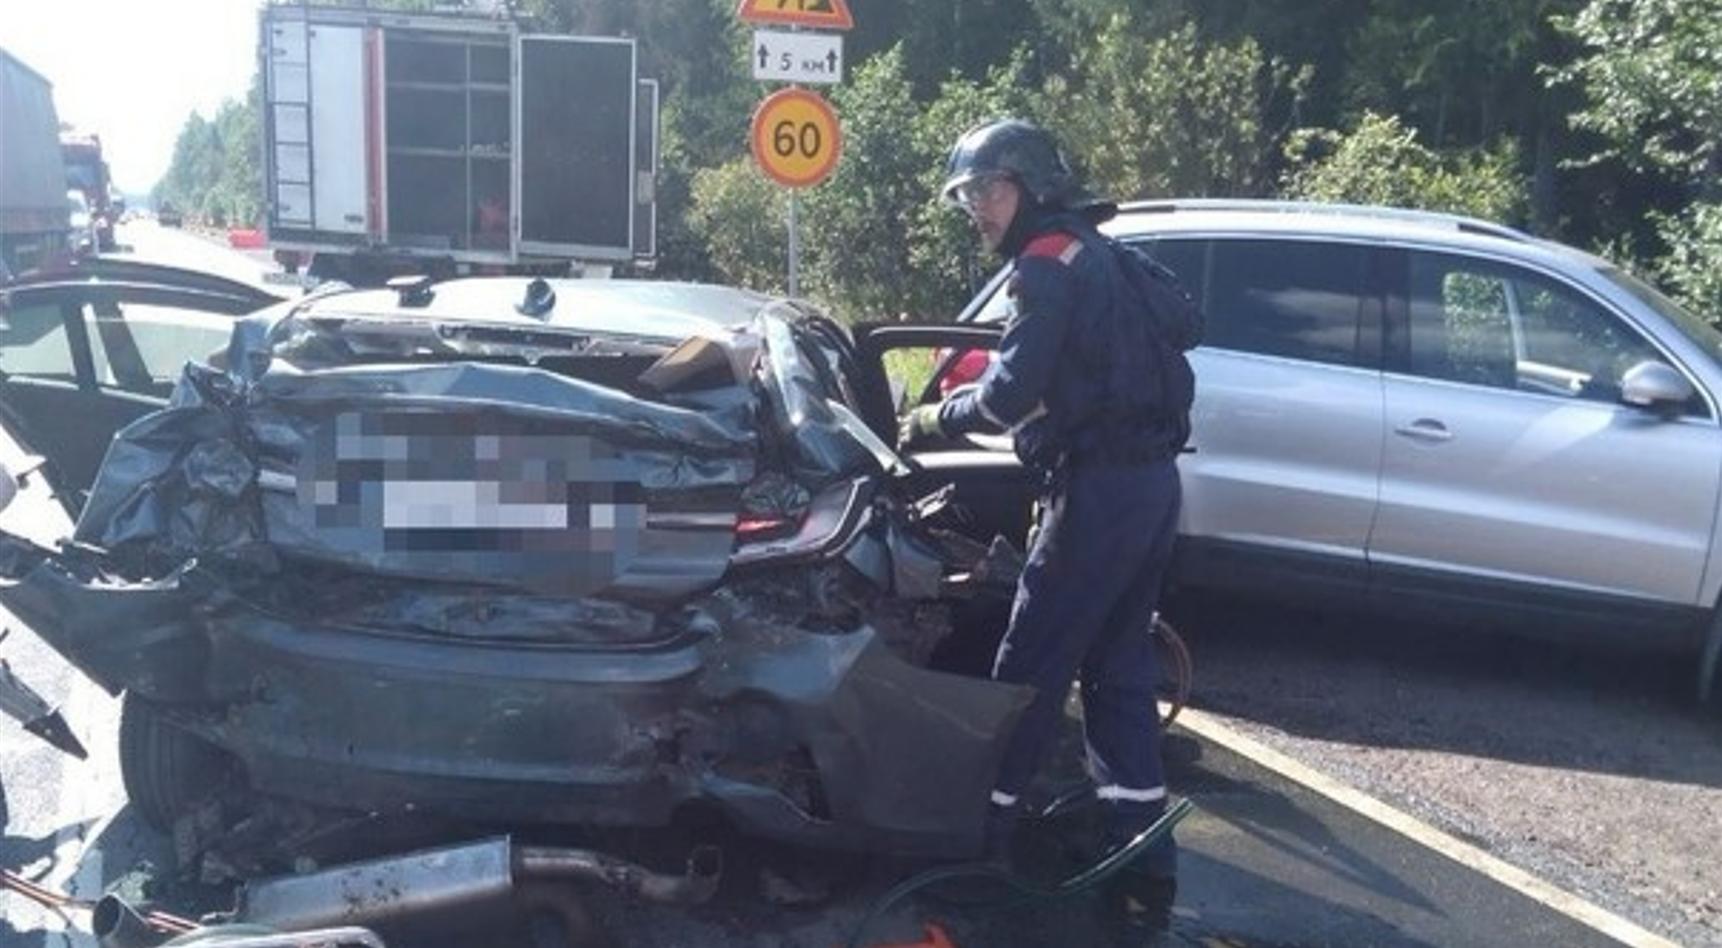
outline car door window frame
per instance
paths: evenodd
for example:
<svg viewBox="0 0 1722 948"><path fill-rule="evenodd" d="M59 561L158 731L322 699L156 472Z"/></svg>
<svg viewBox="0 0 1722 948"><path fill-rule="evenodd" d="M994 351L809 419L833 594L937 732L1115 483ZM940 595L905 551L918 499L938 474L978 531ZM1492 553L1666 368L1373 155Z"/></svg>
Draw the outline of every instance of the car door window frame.
<svg viewBox="0 0 1722 948"><path fill-rule="evenodd" d="M1716 400L1694 372L1653 333L1648 331L1628 313L1568 275L1534 262L1472 248L1405 242L1393 244L1390 249L1401 262L1393 269L1387 297L1388 315L1384 371L1392 376L1428 383L1484 388L1499 394L1549 400L1562 405L1583 404L1637 413L1644 411L1621 402L1582 398L1494 386L1417 373L1412 369L1410 344L1411 254L1424 253L1478 261L1480 269L1516 269L1553 284L1597 309L1601 314L1616 321L1686 379L1700 397L1707 413L1701 415L1684 412L1676 420L1717 425L1719 416Z"/></svg>
<svg viewBox="0 0 1722 948"><path fill-rule="evenodd" d="M80 341L88 341L72 328L73 314L77 314L76 319L81 320L81 308L74 302L51 298L12 306L10 319L16 319L19 312L32 311L51 314L65 349L63 353L69 372L65 373L36 370L18 369L15 364L9 364L4 354L14 347L0 344L0 377L10 381L21 381L82 389L88 389L94 376L87 345L80 345Z"/></svg>
<svg viewBox="0 0 1722 948"><path fill-rule="evenodd" d="M256 310L246 299L226 294L170 287L118 284L76 284L16 288L9 293L9 305L17 308L50 306L57 309L69 346L77 387L85 391L106 390L139 393L122 385L104 385L95 367L94 348L89 323L102 307L118 308L122 324L128 306L151 306L233 317L234 321Z"/></svg>

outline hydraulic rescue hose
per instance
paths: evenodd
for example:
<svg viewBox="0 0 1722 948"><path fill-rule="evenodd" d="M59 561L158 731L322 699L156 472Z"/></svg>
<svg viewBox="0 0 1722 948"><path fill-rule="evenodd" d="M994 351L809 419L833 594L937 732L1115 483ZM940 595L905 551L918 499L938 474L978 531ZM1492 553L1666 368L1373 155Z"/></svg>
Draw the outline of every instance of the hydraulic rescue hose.
<svg viewBox="0 0 1722 948"><path fill-rule="evenodd" d="M862 938L874 922L911 895L938 884L958 879L986 879L995 881L1012 891L1015 895L979 905L995 908L1023 901L1043 901L1060 900L1087 892L1120 872L1145 849L1171 831L1194 807L1188 799L1180 799L1171 805L1164 814L1125 845L1054 885L1046 886L1031 882L993 863L977 862L935 867L905 879L881 896L857 925L847 944L847 948L861 948ZM1067 792L1039 814L1040 819L1050 818L1078 797Z"/></svg>

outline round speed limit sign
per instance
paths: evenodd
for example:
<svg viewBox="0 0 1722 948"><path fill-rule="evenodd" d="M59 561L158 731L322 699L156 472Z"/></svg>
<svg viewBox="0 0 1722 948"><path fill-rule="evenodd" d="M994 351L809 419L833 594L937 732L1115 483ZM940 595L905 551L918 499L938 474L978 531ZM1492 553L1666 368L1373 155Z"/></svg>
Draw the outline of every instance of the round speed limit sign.
<svg viewBox="0 0 1722 948"><path fill-rule="evenodd" d="M756 161L767 176L785 187L802 188L816 185L828 177L837 164L842 144L840 126L835 112L826 100L811 91L792 88L776 92L765 99L754 113L751 134L751 148Z"/></svg>

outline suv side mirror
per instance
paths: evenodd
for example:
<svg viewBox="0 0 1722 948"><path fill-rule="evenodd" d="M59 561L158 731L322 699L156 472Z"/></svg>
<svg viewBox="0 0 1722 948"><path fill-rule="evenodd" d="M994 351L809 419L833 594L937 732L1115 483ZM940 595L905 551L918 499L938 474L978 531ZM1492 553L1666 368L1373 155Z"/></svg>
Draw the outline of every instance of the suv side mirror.
<svg viewBox="0 0 1722 948"><path fill-rule="evenodd" d="M1659 361L1647 360L1633 366L1622 375L1620 385L1621 399L1626 404L1645 409L1667 411L1676 410L1695 394L1692 384L1680 373L1672 367Z"/></svg>

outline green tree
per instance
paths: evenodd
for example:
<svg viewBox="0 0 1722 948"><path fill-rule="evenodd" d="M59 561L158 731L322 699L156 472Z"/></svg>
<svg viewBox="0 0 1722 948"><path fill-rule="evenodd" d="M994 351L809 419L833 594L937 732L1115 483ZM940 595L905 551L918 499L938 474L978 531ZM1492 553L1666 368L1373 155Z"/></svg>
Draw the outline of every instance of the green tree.
<svg viewBox="0 0 1722 948"><path fill-rule="evenodd" d="M1536 76L1538 64L1561 52L1562 41L1553 21L1577 11L1583 0L1450 0L1439 5L1413 0L1378 0L1347 39L1346 102L1353 113L1368 110L1397 114L1421 131L1434 147L1469 146L1490 142L1503 133L1532 134L1549 110L1538 107L1551 96ZM1552 113L1545 118L1557 121L1564 116Z"/></svg>
<svg viewBox="0 0 1722 948"><path fill-rule="evenodd" d="M1301 129L1291 136L1285 149L1288 165L1282 188L1285 196L1316 201L1373 204L1465 214L1498 221L1517 220L1527 204L1525 182L1517 170L1516 148L1510 139L1503 139L1493 148L1445 156L1418 143L1416 130L1405 128L1397 117L1368 113L1348 135L1325 129Z"/></svg>
<svg viewBox="0 0 1722 948"><path fill-rule="evenodd" d="M781 293L786 287L787 193L768 181L749 159L737 159L720 166L693 174L688 222L690 233L702 240L712 268L722 281L764 292Z"/></svg>
<svg viewBox="0 0 1722 948"><path fill-rule="evenodd" d="M1577 126L1598 133L1607 144L1595 157L1620 157L1633 168L1666 174L1708 201L1722 197L1722 0L1592 0L1576 16L1564 21L1564 26L1584 47L1584 55L1553 72L1555 81L1575 83L1585 92L1589 103L1572 117Z"/></svg>
<svg viewBox="0 0 1722 948"><path fill-rule="evenodd" d="M186 121L175 141L174 152L169 168L156 190L156 204L170 203L187 212L196 212L201 206L209 183L220 175L220 159L216 135L213 126L199 114L193 113Z"/></svg>
<svg viewBox="0 0 1722 948"><path fill-rule="evenodd" d="M1070 150L1084 158L1095 189L1122 199L1167 196L1228 196L1264 194L1271 189L1273 166L1282 132L1270 119L1284 103L1301 98L1309 73L1268 58L1252 39L1226 45L1205 43L1191 25L1146 41L1139 27L1127 16L1115 16L1103 31L1073 57L1070 72L1049 77L1034 109Z"/></svg>
<svg viewBox="0 0 1722 948"><path fill-rule="evenodd" d="M1722 320L1722 189L1722 0L1590 0L1578 14L1561 22L1564 29L1583 46L1581 56L1550 71L1552 83L1581 90L1587 101L1572 117L1574 125L1599 137L1601 146L1580 157L1583 164L1623 164L1644 179L1635 190L1619 185L1605 196L1621 225L1603 236L1617 246L1648 247L1649 269L1684 303L1713 320Z"/></svg>
<svg viewBox="0 0 1722 948"><path fill-rule="evenodd" d="M207 202L213 215L233 226L259 226L262 219L262 178L259 157L261 138L261 86L254 81L251 92L243 102L229 101L223 104L214 123L222 149L222 168Z"/></svg>
<svg viewBox="0 0 1722 948"><path fill-rule="evenodd" d="M1722 326L1722 205L1711 203L1696 203L1679 215L1657 215L1658 232L1669 251L1653 265L1653 272L1679 301L1714 324Z"/></svg>
<svg viewBox="0 0 1722 948"><path fill-rule="evenodd" d="M157 205L165 201L218 226L257 226L262 220L262 188L259 155L261 139L260 122L260 88L256 83L245 101L228 100L221 105L212 121L194 113L182 128L169 169L154 193Z"/></svg>
<svg viewBox="0 0 1722 948"><path fill-rule="evenodd" d="M905 281L915 278L909 271L908 213L924 199L916 182L925 165L925 156L917 153L911 137L919 105L913 100L903 47L896 47L869 60L833 92L834 105L842 120L843 152L839 166L829 182L803 192L805 242L810 291L844 316L873 318L894 314L904 309Z"/></svg>

